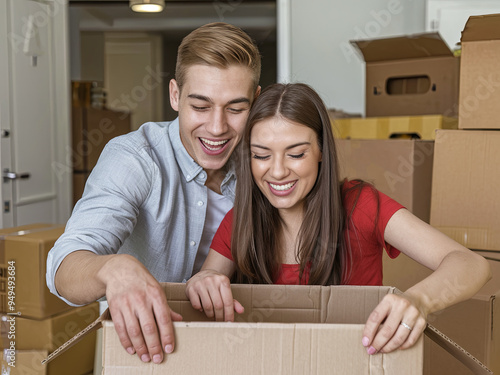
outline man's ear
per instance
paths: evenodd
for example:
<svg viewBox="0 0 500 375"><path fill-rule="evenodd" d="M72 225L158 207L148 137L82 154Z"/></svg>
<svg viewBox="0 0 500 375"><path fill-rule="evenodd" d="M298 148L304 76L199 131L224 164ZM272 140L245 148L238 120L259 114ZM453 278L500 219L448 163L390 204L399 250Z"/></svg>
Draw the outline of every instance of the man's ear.
<svg viewBox="0 0 500 375"><path fill-rule="evenodd" d="M180 93L180 89L175 79L171 79L169 83L169 93L171 108L178 112L179 110Z"/></svg>

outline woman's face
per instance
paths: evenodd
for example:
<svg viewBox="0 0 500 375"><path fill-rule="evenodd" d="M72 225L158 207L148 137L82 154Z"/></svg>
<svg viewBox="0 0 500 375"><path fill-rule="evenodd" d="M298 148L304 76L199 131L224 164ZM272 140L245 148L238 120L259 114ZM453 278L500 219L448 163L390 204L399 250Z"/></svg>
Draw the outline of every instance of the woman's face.
<svg viewBox="0 0 500 375"><path fill-rule="evenodd" d="M312 129L304 125L296 123L281 117L273 117L254 124L250 134L251 166L253 178L256 184L272 205L282 212L303 212L304 200L315 184L322 155L320 151L316 134Z"/></svg>

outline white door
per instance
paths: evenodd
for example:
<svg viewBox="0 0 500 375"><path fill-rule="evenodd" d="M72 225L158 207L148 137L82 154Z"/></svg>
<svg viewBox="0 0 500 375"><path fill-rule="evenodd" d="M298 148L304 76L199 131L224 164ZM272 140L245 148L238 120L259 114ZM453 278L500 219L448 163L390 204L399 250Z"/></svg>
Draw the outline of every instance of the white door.
<svg viewBox="0 0 500 375"><path fill-rule="evenodd" d="M1 203L0 228L40 222L51 223L64 223L70 215L70 189L71 165L69 143L70 112L69 71L67 37L67 0L1 0L0 5L0 133Z"/></svg>

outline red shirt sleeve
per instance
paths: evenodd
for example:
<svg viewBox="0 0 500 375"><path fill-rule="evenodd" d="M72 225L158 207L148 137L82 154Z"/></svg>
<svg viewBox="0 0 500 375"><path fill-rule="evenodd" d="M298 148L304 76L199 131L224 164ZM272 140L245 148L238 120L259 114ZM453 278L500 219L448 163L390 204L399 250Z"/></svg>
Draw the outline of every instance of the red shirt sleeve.
<svg viewBox="0 0 500 375"><path fill-rule="evenodd" d="M233 213L233 209L231 209L225 216L215 234L210 247L211 248L232 261L233 259L231 253L231 237L232 233Z"/></svg>
<svg viewBox="0 0 500 375"><path fill-rule="evenodd" d="M344 207L347 214L352 212L350 220L346 224L345 236L351 252L352 267L346 277L346 283L353 285L382 285L382 252L384 248L392 259L400 255L400 251L388 244L384 239L384 233L388 222L395 212L405 207L369 185L362 187L360 192L356 187L357 182L351 181L344 184L346 191L344 199Z"/></svg>

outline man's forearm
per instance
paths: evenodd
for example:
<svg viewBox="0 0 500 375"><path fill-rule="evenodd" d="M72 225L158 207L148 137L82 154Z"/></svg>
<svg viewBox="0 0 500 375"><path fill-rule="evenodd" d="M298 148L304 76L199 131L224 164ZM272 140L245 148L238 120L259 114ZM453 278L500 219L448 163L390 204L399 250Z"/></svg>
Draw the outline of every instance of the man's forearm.
<svg viewBox="0 0 500 375"><path fill-rule="evenodd" d="M70 253L63 261L56 272L55 279L55 285L59 294L71 302L77 304L86 304L97 300L105 295L106 290L106 286L102 279L98 277L99 273L108 261L109 262L115 255L97 255L89 251L83 250Z"/></svg>

